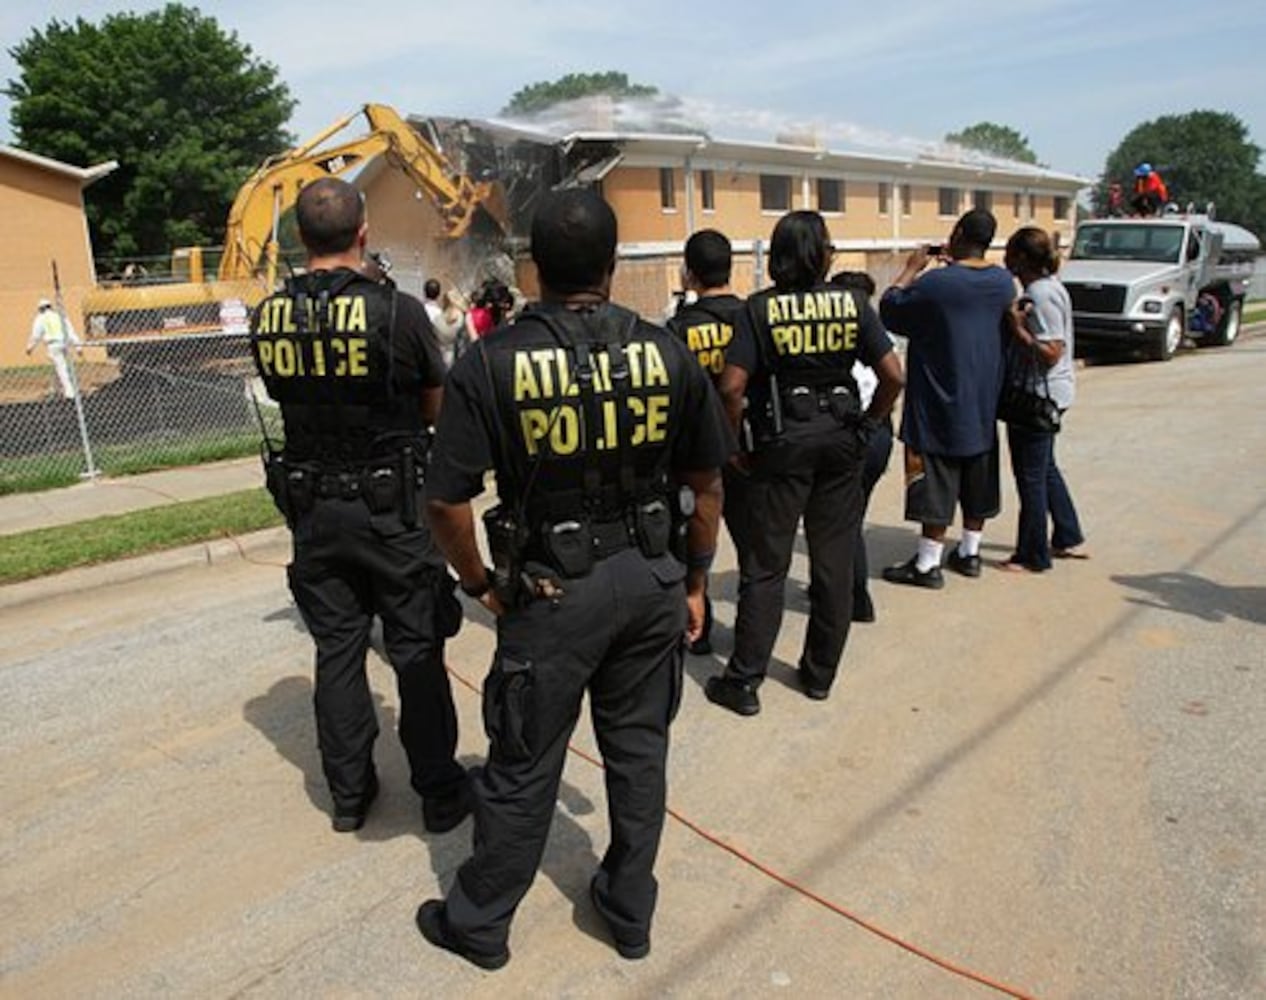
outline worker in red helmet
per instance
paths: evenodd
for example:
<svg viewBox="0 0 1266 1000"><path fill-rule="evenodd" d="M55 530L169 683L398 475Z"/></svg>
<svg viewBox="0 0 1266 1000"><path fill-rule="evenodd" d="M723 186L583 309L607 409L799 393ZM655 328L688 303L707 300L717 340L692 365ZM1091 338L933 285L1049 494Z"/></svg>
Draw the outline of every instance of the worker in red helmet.
<svg viewBox="0 0 1266 1000"><path fill-rule="evenodd" d="M1134 194L1131 203L1136 213L1143 216L1158 215L1169 199L1167 188L1159 173L1149 163L1145 162L1135 168Z"/></svg>

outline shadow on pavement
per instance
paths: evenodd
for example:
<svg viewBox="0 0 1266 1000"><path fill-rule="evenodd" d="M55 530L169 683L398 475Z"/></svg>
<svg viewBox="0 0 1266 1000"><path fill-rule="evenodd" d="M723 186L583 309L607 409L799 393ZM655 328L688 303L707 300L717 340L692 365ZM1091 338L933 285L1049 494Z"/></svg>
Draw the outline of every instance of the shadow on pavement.
<svg viewBox="0 0 1266 1000"><path fill-rule="evenodd" d="M282 622L291 622L296 632L306 634L307 631L300 612L296 605L292 603L267 614L261 620L267 623Z"/></svg>
<svg viewBox="0 0 1266 1000"><path fill-rule="evenodd" d="M289 676L274 683L268 691L247 701L243 708L243 718L269 740L279 754L301 772L305 791L314 808L327 816L332 808L318 750L313 711L313 689L311 679L305 676ZM411 787L404 753L395 736L397 717L394 707L385 703L381 695L373 691L373 702L380 729L374 754L382 791L358 837L366 840L381 841L404 835L420 835L423 831L418 797Z"/></svg>
<svg viewBox="0 0 1266 1000"><path fill-rule="evenodd" d="M1112 575L1113 582L1152 595L1151 599L1144 597L1127 597L1130 603L1194 616L1210 622L1221 622L1231 617L1258 624L1266 624L1266 587L1257 586L1239 587L1227 587L1196 574L1185 572L1164 572L1137 576Z"/></svg>
<svg viewBox="0 0 1266 1000"><path fill-rule="evenodd" d="M278 753L302 773L305 790L314 807L328 813L330 804L317 747L312 704L312 684L309 678L302 676L289 676L276 681L266 692L247 701L243 708L243 718L270 741Z"/></svg>

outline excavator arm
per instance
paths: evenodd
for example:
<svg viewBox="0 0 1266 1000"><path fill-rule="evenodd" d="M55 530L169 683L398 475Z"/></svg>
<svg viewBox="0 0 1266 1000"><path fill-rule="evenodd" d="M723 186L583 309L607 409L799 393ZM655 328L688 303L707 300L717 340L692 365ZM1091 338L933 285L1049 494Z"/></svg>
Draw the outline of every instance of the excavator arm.
<svg viewBox="0 0 1266 1000"><path fill-rule="evenodd" d="M492 185L474 182L457 172L438 149L422 138L398 113L386 105L368 104L355 113L340 120L304 144L264 162L240 189L228 216L224 251L219 270L220 281L245 278L266 269L270 285L275 272L278 242L278 223L283 213L294 204L304 185L324 177L341 176L362 166L371 159L382 154L429 195L438 210L447 236L457 238L467 231L477 210L488 201ZM370 130L361 136L336 145L326 144L363 115Z"/></svg>

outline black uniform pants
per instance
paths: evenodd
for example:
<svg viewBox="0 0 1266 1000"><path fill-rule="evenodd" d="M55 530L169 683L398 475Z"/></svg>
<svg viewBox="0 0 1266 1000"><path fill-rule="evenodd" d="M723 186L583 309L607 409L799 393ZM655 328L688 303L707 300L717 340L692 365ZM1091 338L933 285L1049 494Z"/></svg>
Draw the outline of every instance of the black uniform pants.
<svg viewBox="0 0 1266 1000"><path fill-rule="evenodd" d="M587 689L593 725L603 759L611 840L597 874L597 892L603 913L618 940L635 945L647 939L658 891L653 872L665 813L668 728L680 699L685 624L684 567L671 556L648 559L634 548L599 561L585 578L562 581L565 593L556 603L540 598L499 618L497 653L483 692L484 719L490 742L486 767L472 774L475 822L473 854L461 867L445 904L453 934L472 948L493 954L505 948L513 913L536 875L553 815L568 743Z"/></svg>
<svg viewBox="0 0 1266 1000"><path fill-rule="evenodd" d="M722 514L735 549L740 575L742 575L747 547L747 521L748 503L745 490L750 477L726 465L723 469L724 497ZM710 594L705 597L705 620L701 640L709 639L714 621L712 600Z"/></svg>
<svg viewBox="0 0 1266 1000"><path fill-rule="evenodd" d="M863 465L862 486L863 493L861 514L859 518L854 553L854 597L865 596L868 591L868 578L869 568L863 533L865 515L873 489L886 470L893 447L893 426L890 416L875 428L866 446Z"/></svg>
<svg viewBox="0 0 1266 1000"><path fill-rule="evenodd" d="M857 431L842 427L828 415L822 415L778 444L760 450L755 457L752 476L747 485L748 552L741 567L734 650L726 669L727 676L757 684L764 678L783 618L785 582L792 558L799 522L803 519L810 566L810 614L799 666L813 687L828 687L833 682L848 634L852 610L854 548L862 509L862 443Z"/></svg>
<svg viewBox="0 0 1266 1000"><path fill-rule="evenodd" d="M400 706L398 734L408 759L413 787L423 797L452 794L464 779L464 771L456 761L457 721L443 656L443 637L436 625L438 600L452 600L442 562L424 528L405 529L395 513L372 515L362 499L318 499L310 511L299 516L294 527L294 557L288 572L291 591L316 645L315 713L322 764L336 810L355 810L374 778L372 750L379 729L364 665L373 615L381 617L386 654L396 674Z"/></svg>

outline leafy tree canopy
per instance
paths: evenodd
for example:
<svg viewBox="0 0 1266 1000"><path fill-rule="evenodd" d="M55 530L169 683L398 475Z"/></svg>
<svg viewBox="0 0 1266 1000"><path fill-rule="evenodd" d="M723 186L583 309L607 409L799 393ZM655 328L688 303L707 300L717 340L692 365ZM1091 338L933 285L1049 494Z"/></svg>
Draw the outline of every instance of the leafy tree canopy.
<svg viewBox="0 0 1266 1000"><path fill-rule="evenodd" d="M945 135L945 141L993 156L1030 164L1038 164L1037 156L1030 147L1028 139L1013 128L991 122L983 121Z"/></svg>
<svg viewBox="0 0 1266 1000"><path fill-rule="evenodd" d="M1179 115L1166 115L1134 127L1108 157L1094 197L1099 211L1107 207L1108 184L1119 182L1128 196L1133 186L1133 171L1141 162L1148 162L1161 173L1172 201L1184 207L1191 202L1201 211L1207 202L1214 201L1218 217L1243 225L1260 235L1266 235L1266 178L1257 172L1261 149L1249 141L1247 126L1231 113L1202 110Z"/></svg>
<svg viewBox="0 0 1266 1000"><path fill-rule="evenodd" d="M624 72L608 71L599 73L570 73L554 81L544 81L531 84L522 88L513 95L501 113L505 115L526 115L541 111L559 103L584 97L600 95L615 97L652 97L658 95L658 87L630 83Z"/></svg>
<svg viewBox="0 0 1266 1000"><path fill-rule="evenodd" d="M10 120L19 147L80 166L116 159L120 168L86 190L87 212L98 254L113 256L164 254L178 244L221 242L228 208L240 184L265 157L289 146L292 139L283 128L295 104L273 65L256 58L250 47L196 9L173 3L157 12L109 15L99 25L77 18L73 24L54 20L9 50L21 74L4 89L13 102Z"/></svg>

